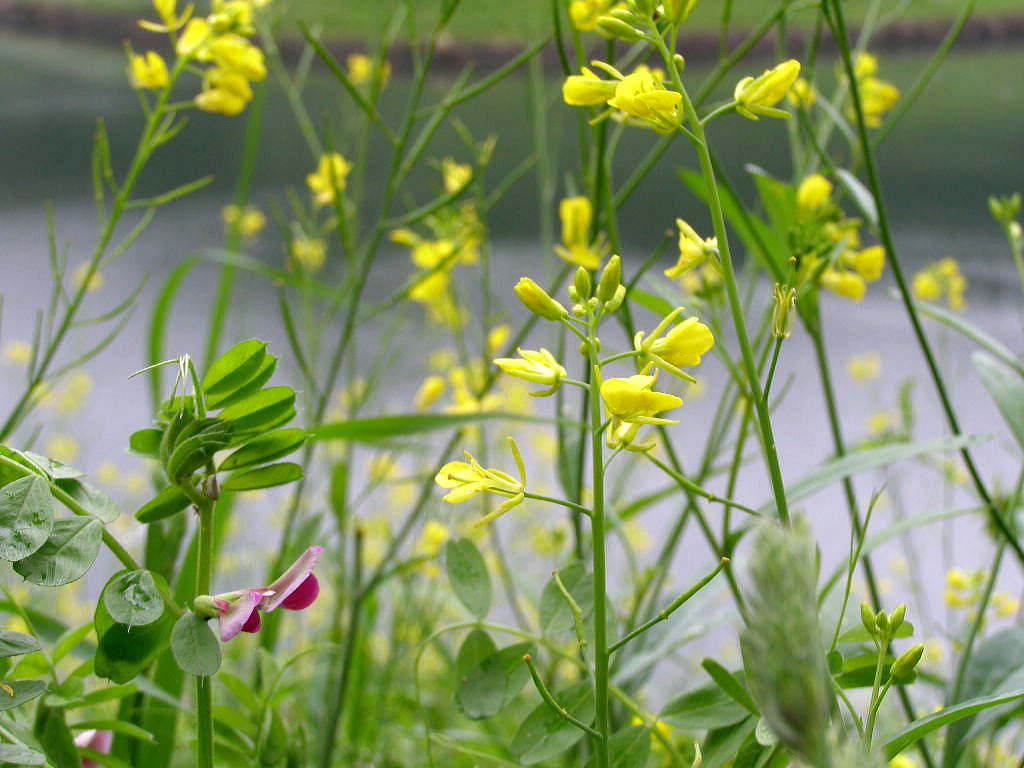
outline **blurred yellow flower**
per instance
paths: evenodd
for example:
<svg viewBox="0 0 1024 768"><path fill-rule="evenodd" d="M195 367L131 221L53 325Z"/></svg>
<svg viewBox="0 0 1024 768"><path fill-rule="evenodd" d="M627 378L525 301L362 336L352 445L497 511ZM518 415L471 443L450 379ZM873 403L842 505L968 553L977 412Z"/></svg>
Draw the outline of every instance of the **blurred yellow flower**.
<svg viewBox="0 0 1024 768"><path fill-rule="evenodd" d="M686 221L676 218L676 224L679 231L678 243L679 255L676 265L664 271L665 275L673 279L678 278L688 271L707 262L713 255L717 254L717 241L716 237L702 238Z"/></svg>
<svg viewBox="0 0 1024 768"><path fill-rule="evenodd" d="M161 56L154 51L149 51L144 54L135 54L130 57L130 76L132 87L138 89L144 89L157 90L162 88L168 83L168 73L166 64Z"/></svg>
<svg viewBox="0 0 1024 768"><path fill-rule="evenodd" d="M3 355L6 362L15 365L26 365L31 361L32 355L32 348L30 344L20 340L10 340L3 346Z"/></svg>
<svg viewBox="0 0 1024 768"><path fill-rule="evenodd" d="M76 288L80 288L89 279L85 289L89 292L93 292L102 288L104 281L102 274L98 269L89 274L89 263L86 262L79 265L76 269L74 275L74 284Z"/></svg>
<svg viewBox="0 0 1024 768"><path fill-rule="evenodd" d="M796 107L810 108L816 100L816 94L812 85L805 78L797 78L794 82L789 92L788 97L789 103Z"/></svg>
<svg viewBox="0 0 1024 768"><path fill-rule="evenodd" d="M415 551L418 556L429 558L433 558L437 556L441 548L450 537L450 531L448 527L436 521L428 521L423 528L415 548Z"/></svg>
<svg viewBox="0 0 1024 768"><path fill-rule="evenodd" d="M441 376L431 375L426 378L420 386L414 398L414 406L419 411L426 411L439 398L443 395L446 387L445 381Z"/></svg>
<svg viewBox="0 0 1024 768"><path fill-rule="evenodd" d="M1017 613L1020 608L1020 601L1014 598L1005 592L995 592L991 598L991 602L993 609L997 616L1002 617L1008 617Z"/></svg>
<svg viewBox="0 0 1024 768"><path fill-rule="evenodd" d="M915 274L912 281L912 291L915 297L922 301L936 302L944 297L949 307L955 311L961 311L965 308L964 294L968 285L968 281L961 273L957 261L952 258L945 258L930 264L924 269Z"/></svg>
<svg viewBox="0 0 1024 768"><path fill-rule="evenodd" d="M604 255L603 243L600 238L592 242L590 234L593 217L593 209L590 200L582 195L562 199L559 208L561 227L562 244L554 246L556 253L567 262L593 270L598 268Z"/></svg>
<svg viewBox="0 0 1024 768"><path fill-rule="evenodd" d="M266 217L258 207L248 205L241 209L237 205L231 204L224 207L221 212L223 221L228 229L237 226L240 234L247 240L252 240L265 227Z"/></svg>
<svg viewBox="0 0 1024 768"><path fill-rule="evenodd" d="M919 764L912 758L906 755L901 754L889 761L889 768L919 768Z"/></svg>
<svg viewBox="0 0 1024 768"><path fill-rule="evenodd" d="M304 235L298 235L292 240L290 249L291 265L300 267L302 271L312 274L317 272L323 267L326 258L327 244L323 239Z"/></svg>
<svg viewBox="0 0 1024 768"><path fill-rule="evenodd" d="M857 301L863 298L866 288L864 279L856 273L838 270L831 268L826 268L822 274L821 284L838 295Z"/></svg>
<svg viewBox="0 0 1024 768"><path fill-rule="evenodd" d="M469 183L473 175L473 166L467 163L464 164L458 163L451 157L446 157L442 162L441 170L444 189L446 193L450 194L460 190Z"/></svg>
<svg viewBox="0 0 1024 768"><path fill-rule="evenodd" d="M346 186L346 179L351 169L351 165L339 152L322 155L315 171L307 175L306 181L318 206L331 204L335 202L336 192L344 191Z"/></svg>
<svg viewBox="0 0 1024 768"><path fill-rule="evenodd" d="M818 172L805 177L798 187L796 198L798 215L805 215L811 214L819 210L830 198L833 188L830 181Z"/></svg>
<svg viewBox="0 0 1024 768"><path fill-rule="evenodd" d="M851 379L858 382L866 382L874 380L879 376L880 372L881 362L877 353L872 352L861 355L852 356L848 359L846 364L848 373Z"/></svg>
<svg viewBox="0 0 1024 768"><path fill-rule="evenodd" d="M79 453L79 447L74 438L66 434L59 433L51 436L46 443L46 453L48 457L63 463L71 463L76 459Z"/></svg>
<svg viewBox="0 0 1024 768"><path fill-rule="evenodd" d="M354 85L361 86L371 83L374 75L374 59L362 53L352 53L346 59L346 68L348 76ZM381 89L387 84L391 73L391 64L385 59L381 64L380 73Z"/></svg>

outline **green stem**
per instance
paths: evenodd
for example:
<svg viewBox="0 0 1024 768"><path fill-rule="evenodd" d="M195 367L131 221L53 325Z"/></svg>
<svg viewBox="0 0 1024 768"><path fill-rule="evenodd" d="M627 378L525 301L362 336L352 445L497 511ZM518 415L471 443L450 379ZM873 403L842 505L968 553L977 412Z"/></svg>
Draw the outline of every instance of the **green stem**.
<svg viewBox="0 0 1024 768"><path fill-rule="evenodd" d="M874 727L874 723L878 708L879 700L879 692L888 644L888 637L882 634L877 641L877 659L872 688L866 731L864 737L866 746L870 748Z"/></svg>
<svg viewBox="0 0 1024 768"><path fill-rule="evenodd" d="M947 388L922 325L892 239L888 216L884 202L874 149L868 133L859 88L855 85L850 89L855 113L859 140L864 158L869 188L877 210L879 235L916 339L924 357L944 414L951 432L958 437L962 434ZM987 509L990 520L1012 549L1019 562L1024 566L1024 549L1010 528L992 499L968 448L964 447L960 452L979 498ZM838 0L828 0L824 7L828 13L828 20L838 44L844 68L850 83L857 84L842 10Z"/></svg>
<svg viewBox="0 0 1024 768"><path fill-rule="evenodd" d="M600 381L596 334L597 318L591 321L588 330L588 347L589 361L592 369L589 404L591 432L592 488L593 502L591 516L592 550L594 585L594 640L596 723L600 738L595 745L598 768L609 768L609 652L606 634L607 589L606 582L603 441L601 437L601 403L599 387Z"/></svg>
<svg viewBox="0 0 1024 768"><path fill-rule="evenodd" d="M603 740L602 735L592 728L571 715L564 706L560 705L554 698L543 682L536 667L530 655L526 654L523 659L527 666L535 686L545 703L558 715L574 726L588 734L599 742Z"/></svg>
<svg viewBox="0 0 1024 768"><path fill-rule="evenodd" d="M705 184L718 248L724 286L741 353L743 368L754 406L761 438L764 460L767 468L779 518L784 524L789 522L789 512L768 407L760 382L754 357L743 314L743 308L739 297L722 206L706 134L680 78L676 62L660 35L655 34L651 39L661 54L675 86L681 94L684 110L696 140L695 145ZM674 26L670 32L670 39L675 43L677 30Z"/></svg>
<svg viewBox="0 0 1024 768"><path fill-rule="evenodd" d="M204 497L196 506L199 522L195 596L210 594L214 538L214 501ZM211 677L199 676L196 679L196 695L197 767L202 768L213 768L214 764L212 697Z"/></svg>

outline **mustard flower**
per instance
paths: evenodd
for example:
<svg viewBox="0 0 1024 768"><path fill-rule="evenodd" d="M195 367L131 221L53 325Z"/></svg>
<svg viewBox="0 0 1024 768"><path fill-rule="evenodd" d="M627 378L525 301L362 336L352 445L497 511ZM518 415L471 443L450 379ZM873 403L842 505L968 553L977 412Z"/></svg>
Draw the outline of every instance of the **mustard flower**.
<svg viewBox="0 0 1024 768"><path fill-rule="evenodd" d="M918 300L934 302L945 298L949 307L955 311L961 311L965 305L964 296L968 283L965 277L961 274L958 263L953 258L946 258L929 265L923 270L915 274L912 281L912 292Z"/></svg>
<svg viewBox="0 0 1024 768"><path fill-rule="evenodd" d="M843 260L857 272L865 281L872 282L878 280L882 273L885 263L885 250L880 244L857 251L848 251L843 256Z"/></svg>
<svg viewBox="0 0 1024 768"><path fill-rule="evenodd" d="M815 173L806 177L798 186L796 199L798 215L808 215L816 212L829 201L834 186L821 174Z"/></svg>
<svg viewBox="0 0 1024 768"><path fill-rule="evenodd" d="M673 267L665 270L664 274L673 279L681 277L685 273L695 267L703 265L713 255L717 255L717 238L713 237L702 239L698 234L688 223L681 219L675 219L680 234L678 240L679 256L677 262Z"/></svg>
<svg viewBox="0 0 1024 768"><path fill-rule="evenodd" d="M460 190L468 184L473 175L473 167L469 164L463 164L457 163L452 157L446 157L442 162L441 170L444 189L446 193L450 194Z"/></svg>
<svg viewBox="0 0 1024 768"><path fill-rule="evenodd" d="M829 267L824 270L821 277L821 284L838 295L858 302L862 299L866 290L865 280L857 273L843 270L839 270Z"/></svg>
<svg viewBox="0 0 1024 768"><path fill-rule="evenodd" d="M351 165L339 152L322 155L315 171L307 175L306 181L318 206L332 204L335 200L336 191L344 191L346 184L346 178L351 170Z"/></svg>
<svg viewBox="0 0 1024 768"><path fill-rule="evenodd" d="M853 356L848 359L846 365L848 374L854 381L861 382L867 382L877 379L880 373L881 363L879 356L875 353L869 353L864 355Z"/></svg>
<svg viewBox="0 0 1024 768"><path fill-rule="evenodd" d="M15 365L25 366L31 361L33 350L31 345L21 340L11 340L6 343L3 348L3 355L6 362Z"/></svg>
<svg viewBox="0 0 1024 768"><path fill-rule="evenodd" d="M878 67L877 59L871 53L863 52L854 61L854 73L857 83L865 123L870 129L881 126L882 118L898 101L900 94L898 88L888 82L875 77ZM855 115L852 103L847 105L846 114L850 119L854 119Z"/></svg>
<svg viewBox="0 0 1024 768"><path fill-rule="evenodd" d="M816 100L816 94L813 86L806 79L798 77L794 82L788 94L788 100L791 105L808 109L813 105Z"/></svg>
<svg viewBox="0 0 1024 768"><path fill-rule="evenodd" d="M299 235L292 240L290 250L291 264L299 266L302 271L312 274L317 272L324 266L327 250L327 244L323 239L304 235Z"/></svg>
<svg viewBox="0 0 1024 768"><path fill-rule="evenodd" d="M571 106L592 106L605 103L609 99L614 97L616 89L615 81L604 80L587 67L583 67L580 75L574 75L568 76L563 84L562 91L564 101Z"/></svg>
<svg viewBox="0 0 1024 768"><path fill-rule="evenodd" d="M600 237L592 242L590 236L593 214L592 204L588 198L583 196L575 196L562 199L559 206L559 214L561 225L562 244L554 246L556 253L567 262L593 270L598 268L605 253L603 241Z"/></svg>
<svg viewBox="0 0 1024 768"><path fill-rule="evenodd" d="M511 333L510 327L506 324L500 324L493 327L488 333L486 341L487 355L493 355L498 354L504 347Z"/></svg>
<svg viewBox="0 0 1024 768"><path fill-rule="evenodd" d="M455 367L449 373L448 380L452 393L452 404L444 410L448 413L475 413L493 411L502 404L502 397L495 394L490 394L479 397L470 386L470 378L465 368Z"/></svg>
<svg viewBox="0 0 1024 768"><path fill-rule="evenodd" d="M180 28L187 22L194 6L188 5L179 17L176 12L177 0L153 0L153 5L162 23L158 23L140 19L137 24L142 28L152 32L161 33L173 32Z"/></svg>
<svg viewBox="0 0 1024 768"><path fill-rule="evenodd" d="M231 71L244 77L250 81L260 81L266 76L266 70L263 52L242 36L234 34L225 34L212 39L206 49L207 53L217 66L225 70Z"/></svg>
<svg viewBox="0 0 1024 768"><path fill-rule="evenodd" d="M103 288L104 280L102 273L97 269L93 270L91 276L88 262L84 262L76 268L73 277L74 283L77 289L85 283L87 292L93 292Z"/></svg>
<svg viewBox="0 0 1024 768"><path fill-rule="evenodd" d="M699 365L703 354L710 350L714 343L714 338L710 328L693 317L688 318L673 327L664 336L660 335L671 325L685 308L678 307L663 319L646 340L644 332L637 332L634 338L634 349L638 352L637 361L645 371L652 365L693 383L694 378L679 369Z"/></svg>
<svg viewBox="0 0 1024 768"><path fill-rule="evenodd" d="M240 234L247 240L252 240L262 231L266 224L266 217L260 209L253 206L246 206L240 210L237 205L231 204L222 208L222 218L225 224L229 228L237 226Z"/></svg>
<svg viewBox="0 0 1024 768"><path fill-rule="evenodd" d="M502 371L511 376L544 385L548 388L541 391L529 393L533 396L548 396L554 393L559 388L561 381L567 377L567 371L547 349L542 348L538 350L530 350L516 349L521 358L498 358L493 361Z"/></svg>
<svg viewBox="0 0 1024 768"><path fill-rule="evenodd" d="M424 526L422 530L418 541L415 547L416 554L423 557L430 558L435 558L438 554L442 546L450 537L450 531L448 527L443 524L436 521L428 521Z"/></svg>
<svg viewBox="0 0 1024 768"><path fill-rule="evenodd" d="M525 497L525 469L520 452L514 440L510 436L508 440L519 475L519 480L500 470L482 467L469 452L465 452L466 462L456 461L445 464L435 476L435 484L450 491L443 497L443 501L454 504L466 501L479 493L489 493L508 498L494 511L475 523L480 525L495 519L523 501Z"/></svg>
<svg viewBox="0 0 1024 768"><path fill-rule="evenodd" d="M216 616L219 620L221 641L226 642L241 632L256 633L261 627L260 611L270 612L279 607L289 610L303 610L314 602L319 593L319 584L312 570L323 548L319 546L309 547L276 581L266 587L241 590L214 596L199 596L194 602L194 609L197 615L209 618Z"/></svg>
<svg viewBox="0 0 1024 768"><path fill-rule="evenodd" d="M435 375L431 375L426 378L418 389L414 399L415 408L419 411L425 411L444 393L446 386L445 381L442 377Z"/></svg>
<svg viewBox="0 0 1024 768"><path fill-rule="evenodd" d="M675 408L682 405L682 400L676 396L652 390L657 376L639 374L625 378L609 378L601 384L600 391L606 410L613 419L632 424L673 424L677 421L655 416L657 413Z"/></svg>
<svg viewBox="0 0 1024 768"><path fill-rule="evenodd" d="M679 92L666 89L663 85L658 72L640 64L632 73L622 78L615 87L614 96L607 101L608 105L639 121L660 134L667 135L676 130L682 121L680 107L682 96Z"/></svg>
<svg viewBox="0 0 1024 768"><path fill-rule="evenodd" d="M1005 592L997 592L992 595L991 600L993 609L997 616L1002 617L1008 617L1018 613L1020 606L1020 601Z"/></svg>
<svg viewBox="0 0 1024 768"><path fill-rule="evenodd" d="M168 70L162 57L154 51L149 51L144 54L132 55L130 59L130 73L132 87L138 89L160 90L168 83Z"/></svg>
<svg viewBox="0 0 1024 768"><path fill-rule="evenodd" d="M800 73L800 63L792 59L781 63L756 78L749 76L740 80L734 91L734 96L737 106L737 112L745 117L755 120L761 115L772 117L788 117L789 113L774 106L784 98Z"/></svg>
<svg viewBox="0 0 1024 768"><path fill-rule="evenodd" d="M207 21L201 18L192 18L186 24L176 43L176 52L182 56L194 56L203 60L205 57L206 49L213 33Z"/></svg>
<svg viewBox="0 0 1024 768"><path fill-rule="evenodd" d="M521 277L513 289L517 296L530 312L546 319L556 321L568 316L568 312L562 304L552 297L539 285L529 277Z"/></svg>
<svg viewBox="0 0 1024 768"><path fill-rule="evenodd" d="M346 59L346 68L348 76L354 85L361 86L371 83L374 76L374 62L372 58L362 53L352 53ZM390 78L391 70L390 63L386 60L381 64L379 77L383 88Z"/></svg>
<svg viewBox="0 0 1024 768"><path fill-rule="evenodd" d="M569 18L575 28L585 32L596 28L600 17L607 15L610 11L616 8L624 8L626 4L613 0L573 0L569 5Z"/></svg>
<svg viewBox="0 0 1024 768"><path fill-rule="evenodd" d="M195 99L197 107L202 110L232 116L241 113L252 96L252 91L248 81L243 75L216 67L212 67L204 73L202 92Z"/></svg>

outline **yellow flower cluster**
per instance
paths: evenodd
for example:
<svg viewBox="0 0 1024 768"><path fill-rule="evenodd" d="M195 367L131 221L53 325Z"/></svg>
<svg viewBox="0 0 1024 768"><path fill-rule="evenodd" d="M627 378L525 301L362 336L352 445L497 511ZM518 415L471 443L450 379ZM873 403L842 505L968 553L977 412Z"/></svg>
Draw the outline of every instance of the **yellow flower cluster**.
<svg viewBox="0 0 1024 768"><path fill-rule="evenodd" d="M966 608L976 603L985 577L984 571L967 572L960 568L951 568L946 575L946 588L943 595L945 603L953 608Z"/></svg>
<svg viewBox="0 0 1024 768"><path fill-rule="evenodd" d="M248 241L253 241L266 225L266 217L260 209L254 206L248 205L241 209L237 205L231 204L224 207L221 212L223 221L228 230L236 226L242 237Z"/></svg>
<svg viewBox="0 0 1024 768"><path fill-rule="evenodd" d="M696 267L708 264L717 272L717 237L702 238L688 223L681 219L676 219L676 224L679 230L678 244L679 256L675 265L663 273L672 279L679 278Z"/></svg>
<svg viewBox="0 0 1024 768"><path fill-rule="evenodd" d="M614 10L626 8L626 4L617 0L572 0L569 5L569 17L574 27L583 31L589 31L597 28L598 21L601 17L609 14Z"/></svg>
<svg viewBox="0 0 1024 768"><path fill-rule="evenodd" d="M609 109L604 116L614 114L632 124L650 128L660 134L667 135L678 129L683 119L681 109L682 96L679 92L667 89L663 85L664 72L644 65L638 65L629 75L625 75L607 63L596 61L592 65L611 75L614 80L603 80L590 68L582 67L581 74L567 77L562 89L564 102L573 106L594 106L606 103Z"/></svg>
<svg viewBox="0 0 1024 768"><path fill-rule="evenodd" d="M940 301L944 298L950 308L956 311L961 311L965 308L964 294L968 285L968 281L961 273L957 261L952 258L945 258L931 264L915 274L912 283L912 292L917 299L930 302Z"/></svg>
<svg viewBox="0 0 1024 768"><path fill-rule="evenodd" d="M881 126L882 118L898 101L900 94L898 88L888 82L875 77L878 66L876 57L866 52L861 52L854 61L854 71L866 126L876 128ZM846 110L847 115L851 120L855 119L855 113L851 103Z"/></svg>
<svg viewBox="0 0 1024 768"><path fill-rule="evenodd" d="M789 118L789 113L774 106L785 97L796 80L800 71L800 63L792 58L777 65L771 69L767 70L757 77L748 76L739 81L734 90L734 97L737 112L748 119L757 120L759 116Z"/></svg>
<svg viewBox="0 0 1024 768"><path fill-rule="evenodd" d="M391 65L387 60L383 60L378 73L375 69L374 60L365 54L361 53L352 53L346 59L346 68L348 76L351 82L358 87L373 83L376 76L380 78L380 88L385 87L390 78L391 72Z"/></svg>

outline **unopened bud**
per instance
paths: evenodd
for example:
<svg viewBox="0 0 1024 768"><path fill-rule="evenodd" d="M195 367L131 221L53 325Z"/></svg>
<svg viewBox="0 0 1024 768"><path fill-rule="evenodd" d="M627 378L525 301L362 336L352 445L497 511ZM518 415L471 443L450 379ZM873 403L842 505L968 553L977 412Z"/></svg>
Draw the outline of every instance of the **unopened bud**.
<svg viewBox="0 0 1024 768"><path fill-rule="evenodd" d="M579 302L583 301L591 297L592 283L589 271L581 265L577 270L574 277L574 285L577 295L573 300Z"/></svg>
<svg viewBox="0 0 1024 768"><path fill-rule="evenodd" d="M613 255L602 272L598 285L596 295L601 302L606 303L614 297L621 283L621 260L619 255Z"/></svg>
<svg viewBox="0 0 1024 768"><path fill-rule="evenodd" d="M587 306L591 312L596 312L601 303L599 299L595 296L587 300Z"/></svg>
<svg viewBox="0 0 1024 768"><path fill-rule="evenodd" d="M626 22L619 19L613 16L601 16L597 22L597 26L605 33L624 42L631 43L637 42L642 39L642 33L637 29Z"/></svg>
<svg viewBox="0 0 1024 768"><path fill-rule="evenodd" d="M630 0L629 6L639 15L646 18L652 15L656 6L656 2L653 0ZM611 13L615 13L614 9Z"/></svg>
<svg viewBox="0 0 1024 768"><path fill-rule="evenodd" d="M685 69L686 63L684 58L681 54L677 53L672 56L675 62L678 74L682 74Z"/></svg>
<svg viewBox="0 0 1024 768"><path fill-rule="evenodd" d="M608 11L608 15L630 24L637 24L639 21L636 14L645 15L643 10L639 6L643 5L643 0L630 4L636 9L636 13L627 8L621 7L615 7Z"/></svg>
<svg viewBox="0 0 1024 768"><path fill-rule="evenodd" d="M887 635L889 632L889 620L887 614L883 611L879 611L875 617L875 623L878 629L879 633Z"/></svg>
<svg viewBox="0 0 1024 768"><path fill-rule="evenodd" d="M896 679L903 679L909 677L913 672L923 656L924 650L924 644L918 643L899 656L893 663L891 669L891 676Z"/></svg>
<svg viewBox="0 0 1024 768"><path fill-rule="evenodd" d="M578 317L582 317L586 316L587 310L585 306L581 303L577 303L573 305L572 310L573 315Z"/></svg>
<svg viewBox="0 0 1024 768"><path fill-rule="evenodd" d="M697 0L664 0L663 5L664 14L667 20L674 24L681 24L687 19L696 4Z"/></svg>
<svg viewBox="0 0 1024 768"><path fill-rule="evenodd" d="M622 304L626 295L626 286L621 284L620 283L612 299L604 303L604 312L609 314L615 312Z"/></svg>
<svg viewBox="0 0 1024 768"><path fill-rule="evenodd" d="M194 614L201 619L209 619L219 617L220 610L214 598L209 595L199 595L193 600L192 609Z"/></svg>
<svg viewBox="0 0 1024 768"><path fill-rule="evenodd" d="M516 294L529 311L548 320L556 321L567 316L567 312L563 305L553 298L540 286L528 277L522 277L514 288Z"/></svg>
<svg viewBox="0 0 1024 768"><path fill-rule="evenodd" d="M905 618L906 610L905 604L899 604L889 616L889 622L890 630L895 633L903 623Z"/></svg>
<svg viewBox="0 0 1024 768"><path fill-rule="evenodd" d="M862 602L860 606L861 616L863 626L872 635L877 634L878 630L875 618L875 614L870 605L866 602Z"/></svg>

